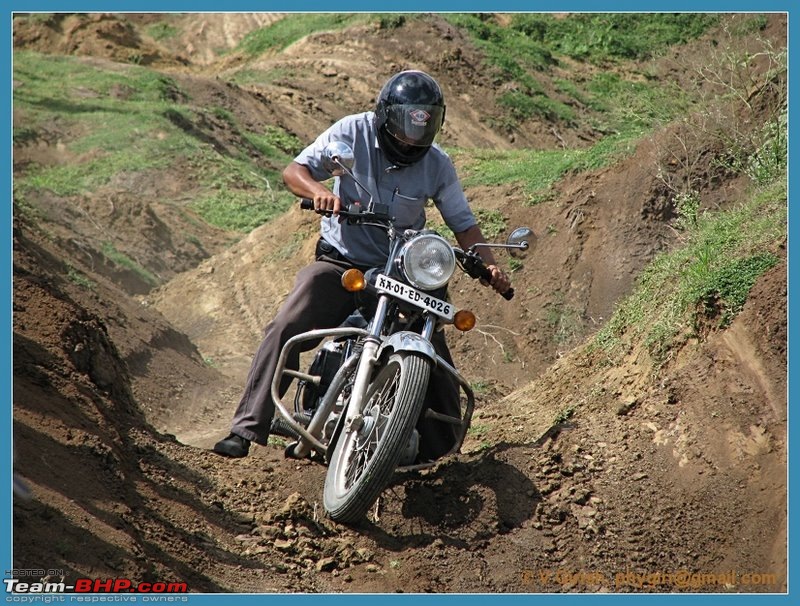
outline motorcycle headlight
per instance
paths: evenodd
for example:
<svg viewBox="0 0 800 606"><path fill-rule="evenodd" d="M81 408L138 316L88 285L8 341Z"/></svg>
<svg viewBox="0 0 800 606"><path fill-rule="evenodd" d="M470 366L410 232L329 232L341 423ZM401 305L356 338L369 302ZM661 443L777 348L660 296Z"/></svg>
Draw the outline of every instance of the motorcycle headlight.
<svg viewBox="0 0 800 606"><path fill-rule="evenodd" d="M399 264L402 271L409 283L416 288L423 290L433 290L444 286L451 278L455 269L455 256L451 246L445 239L435 234L420 234L409 240L402 248L399 255Z"/></svg>

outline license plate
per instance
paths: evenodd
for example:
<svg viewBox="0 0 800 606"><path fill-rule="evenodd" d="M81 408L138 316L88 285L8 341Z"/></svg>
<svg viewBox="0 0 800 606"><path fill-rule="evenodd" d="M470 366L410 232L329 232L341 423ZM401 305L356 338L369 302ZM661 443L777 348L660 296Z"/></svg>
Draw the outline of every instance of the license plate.
<svg viewBox="0 0 800 606"><path fill-rule="evenodd" d="M427 310L451 322L455 314L455 310L453 305L447 302L431 296L423 292L417 290L403 283L384 275L378 275L376 279L376 288L380 291L385 292L399 299L403 300L423 309Z"/></svg>

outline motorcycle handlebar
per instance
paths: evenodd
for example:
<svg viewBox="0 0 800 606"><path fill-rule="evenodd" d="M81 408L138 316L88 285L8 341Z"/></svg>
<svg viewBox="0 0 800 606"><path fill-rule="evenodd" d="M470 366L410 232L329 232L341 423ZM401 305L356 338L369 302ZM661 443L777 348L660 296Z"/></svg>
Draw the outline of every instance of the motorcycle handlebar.
<svg viewBox="0 0 800 606"><path fill-rule="evenodd" d="M490 283L492 276L491 271L483 263L479 257L473 256L470 261L471 268L467 272L474 278L481 278ZM359 217L364 219L367 214L360 205L350 205L345 209L341 210L339 214L347 218ZM301 199L300 204L300 208L304 210L314 210L314 204L312 200L308 199ZM500 294L504 299L509 300L513 299L514 295L514 289L510 287L507 291ZM324 211L320 214L331 214ZM377 217L380 213L374 213ZM355 211L352 206L356 206Z"/></svg>
<svg viewBox="0 0 800 606"><path fill-rule="evenodd" d="M373 211L370 211L359 203L344 204L338 214L341 217L359 222L373 221L384 224L390 224L393 219L388 212L388 207L381 205L375 205ZM332 211L315 210L313 201L309 199L301 199L300 204L300 209L313 211L326 216L332 216Z"/></svg>

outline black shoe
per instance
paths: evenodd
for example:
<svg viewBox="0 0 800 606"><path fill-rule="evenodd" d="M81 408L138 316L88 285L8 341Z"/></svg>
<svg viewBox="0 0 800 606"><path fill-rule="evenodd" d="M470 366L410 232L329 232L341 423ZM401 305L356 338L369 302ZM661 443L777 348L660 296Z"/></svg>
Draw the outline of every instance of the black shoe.
<svg viewBox="0 0 800 606"><path fill-rule="evenodd" d="M250 446L250 441L235 434L232 433L224 439L216 443L213 448L213 452L233 458L241 458L247 456Z"/></svg>

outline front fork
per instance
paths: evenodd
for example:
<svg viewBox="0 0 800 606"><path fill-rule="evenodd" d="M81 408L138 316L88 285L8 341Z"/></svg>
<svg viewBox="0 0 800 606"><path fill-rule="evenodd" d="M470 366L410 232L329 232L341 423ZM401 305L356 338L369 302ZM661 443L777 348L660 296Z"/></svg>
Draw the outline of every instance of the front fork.
<svg viewBox="0 0 800 606"><path fill-rule="evenodd" d="M436 325L436 318L431 314L426 315L423 329L420 335L412 333L397 333L390 338L388 343L384 342L380 337L388 310L390 299L389 295L380 295L373 323L369 328L368 335L365 339L360 361L357 369L352 393L346 413L345 430L352 428L354 421L363 415L364 400L375 367L386 345L415 350L429 358L432 364L436 364L437 355L430 344Z"/></svg>

